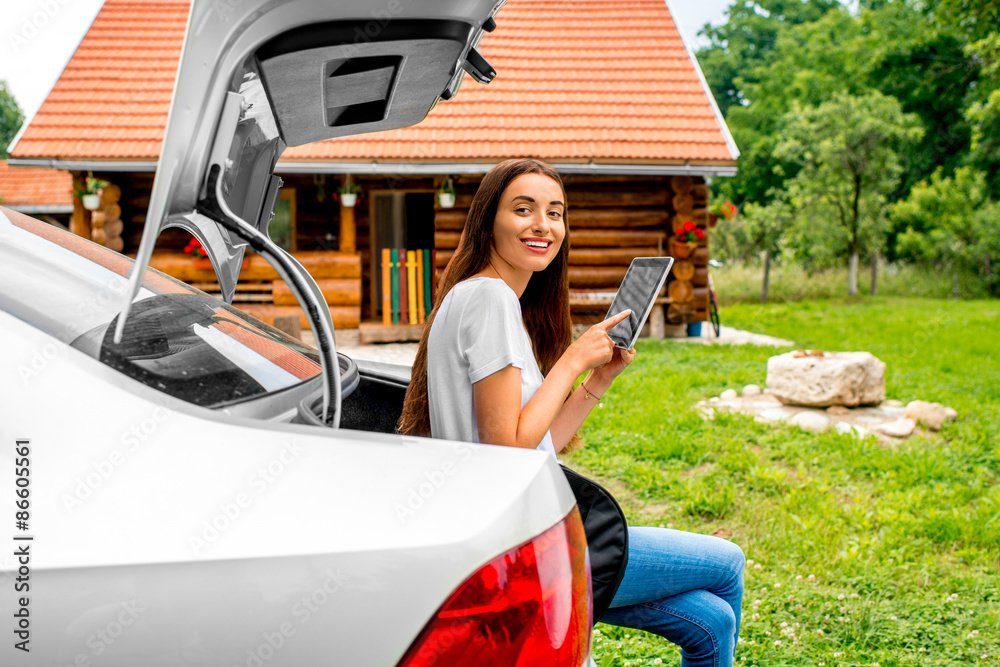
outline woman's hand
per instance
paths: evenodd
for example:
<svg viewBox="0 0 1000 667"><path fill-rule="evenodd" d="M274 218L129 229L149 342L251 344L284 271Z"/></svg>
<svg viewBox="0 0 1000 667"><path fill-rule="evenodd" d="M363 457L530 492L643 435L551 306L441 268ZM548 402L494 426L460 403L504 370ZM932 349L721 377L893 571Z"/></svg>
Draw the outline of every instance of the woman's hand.
<svg viewBox="0 0 1000 667"><path fill-rule="evenodd" d="M630 350L626 350L616 346L611 360L603 365L596 367L593 371L592 376L597 384L596 386L602 386L609 387L617 376L621 374L624 370L634 359L636 353L634 349Z"/></svg>
<svg viewBox="0 0 1000 667"><path fill-rule="evenodd" d="M626 310L592 326L579 337L566 351L565 355L577 365L577 374L606 365L614 360L617 348L607 332L621 321L628 317L631 311Z"/></svg>

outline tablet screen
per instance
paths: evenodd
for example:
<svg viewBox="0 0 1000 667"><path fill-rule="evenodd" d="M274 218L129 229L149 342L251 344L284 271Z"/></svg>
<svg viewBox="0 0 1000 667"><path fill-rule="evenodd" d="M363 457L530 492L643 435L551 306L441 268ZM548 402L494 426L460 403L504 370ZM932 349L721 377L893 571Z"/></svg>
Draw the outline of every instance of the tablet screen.
<svg viewBox="0 0 1000 667"><path fill-rule="evenodd" d="M609 330L608 335L620 347L631 349L652 308L657 295L665 280L673 259L668 257L634 258L608 312L608 318L629 308L632 312L627 318Z"/></svg>

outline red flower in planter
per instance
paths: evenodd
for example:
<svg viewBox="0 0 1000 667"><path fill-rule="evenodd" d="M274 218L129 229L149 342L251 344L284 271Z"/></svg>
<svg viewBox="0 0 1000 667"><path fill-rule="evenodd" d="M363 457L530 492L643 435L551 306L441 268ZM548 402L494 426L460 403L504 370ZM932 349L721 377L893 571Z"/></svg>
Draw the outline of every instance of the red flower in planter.
<svg viewBox="0 0 1000 667"><path fill-rule="evenodd" d="M184 249L185 253L190 255L195 259L207 258L208 256L198 238L192 238Z"/></svg>
<svg viewBox="0 0 1000 667"><path fill-rule="evenodd" d="M677 242L692 245L696 244L701 239L705 238L705 231L697 226L691 221L687 221L683 225L681 230L676 233Z"/></svg>

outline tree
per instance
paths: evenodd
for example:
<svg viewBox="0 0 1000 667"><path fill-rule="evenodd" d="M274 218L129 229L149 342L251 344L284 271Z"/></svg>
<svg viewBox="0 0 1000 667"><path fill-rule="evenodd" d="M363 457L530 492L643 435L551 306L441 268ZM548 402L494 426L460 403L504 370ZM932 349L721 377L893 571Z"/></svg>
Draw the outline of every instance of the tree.
<svg viewBox="0 0 1000 667"><path fill-rule="evenodd" d="M971 127L963 112L968 105L967 96L976 85L980 74L980 62L965 52L966 36L951 23L939 20L929 3L891 2L875 10L862 12L860 19L870 48L867 79L870 86L899 100L904 111L918 114L925 130L924 137L902 154L904 172L896 191L889 197L894 200L905 197L914 184L927 178L937 167L943 167L946 174L951 174L967 155L970 145Z"/></svg>
<svg viewBox="0 0 1000 667"><path fill-rule="evenodd" d="M899 153L901 144L921 139L923 131L915 114L904 114L898 101L875 91L858 96L841 92L822 104L792 111L783 119L786 133L776 150L778 157L797 165L799 170L788 186L792 200L803 212L829 210L833 221L845 235L849 269L848 295L857 295L857 271L860 254L866 241L870 244L876 239L886 205L886 197L897 185L902 169ZM869 245L868 249L876 252L880 249Z"/></svg>
<svg viewBox="0 0 1000 667"><path fill-rule="evenodd" d="M24 120L24 116L14 97L8 90L6 83L0 79L0 159L7 159L9 154L7 149L19 130Z"/></svg>
<svg viewBox="0 0 1000 667"><path fill-rule="evenodd" d="M732 65L739 68L733 84L737 87L739 100L728 107L726 121L741 151L737 175L723 184L720 192L739 204L750 202L766 204L771 193L783 191L783 181L794 176L796 165L780 160L774 151L783 131L783 118L796 102L802 105L820 104L838 91L863 92L867 90L861 64L866 62L857 51L863 38L858 20L837 3L822 3L828 7L822 15L817 8L797 23L786 24L777 20L775 37L761 46L765 52L755 58L742 58L737 54ZM719 59L708 58L705 64L711 69ZM789 5L803 5L797 0Z"/></svg>
<svg viewBox="0 0 1000 667"><path fill-rule="evenodd" d="M710 46L699 51L698 58L714 96L724 117L732 105L742 105L744 100L743 86L765 72L749 73L765 61L776 44L779 33L791 26L818 20L830 10L841 6L837 0L738 0L728 8L726 24L715 27L707 23L700 34L710 40Z"/></svg>
<svg viewBox="0 0 1000 667"><path fill-rule="evenodd" d="M985 175L969 167L959 167L951 178L944 176L942 169L935 171L930 178L915 185L908 198L893 205L890 214L895 224L904 231L897 238L897 255L913 262L931 265L940 271L961 272L982 277L984 290L991 295L997 294L997 264L1000 260L1000 205L989 198Z"/></svg>
<svg viewBox="0 0 1000 667"><path fill-rule="evenodd" d="M763 255L763 270L760 303L766 303L768 299L769 277L771 262L774 256L778 254L782 233L795 218L793 207L784 198L776 197L764 205L749 203L745 206L739 222L748 240L748 247Z"/></svg>

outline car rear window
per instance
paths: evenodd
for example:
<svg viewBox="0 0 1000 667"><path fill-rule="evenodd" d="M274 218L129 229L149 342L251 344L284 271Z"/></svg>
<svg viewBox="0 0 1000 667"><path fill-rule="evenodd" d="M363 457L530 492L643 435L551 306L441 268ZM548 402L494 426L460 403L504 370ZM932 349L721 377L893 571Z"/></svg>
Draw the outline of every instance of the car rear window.
<svg viewBox="0 0 1000 667"><path fill-rule="evenodd" d="M217 299L153 269L148 269L125 325L122 343L113 342L119 307L132 260L88 240L6 208L0 214L0 308L128 376L172 396L206 407L221 407L297 386L320 374L318 354L282 332L247 315Z"/></svg>

